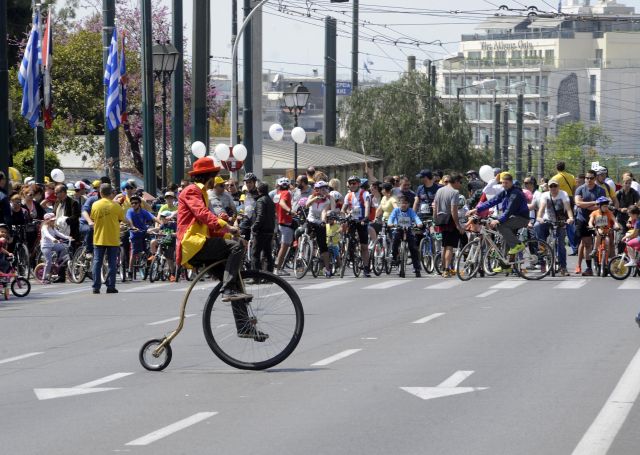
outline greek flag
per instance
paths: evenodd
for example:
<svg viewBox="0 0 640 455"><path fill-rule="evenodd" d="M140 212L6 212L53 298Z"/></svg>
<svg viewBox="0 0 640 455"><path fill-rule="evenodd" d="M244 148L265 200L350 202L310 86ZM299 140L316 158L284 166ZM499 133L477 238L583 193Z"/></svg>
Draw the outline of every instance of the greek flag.
<svg viewBox="0 0 640 455"><path fill-rule="evenodd" d="M18 78L19 82L23 89L22 109L21 112L22 116L26 118L32 128L36 127L39 120L40 112L40 81L41 77L39 63L40 58L39 51L40 42L39 35L39 17L36 11L33 25L19 70Z"/></svg>
<svg viewBox="0 0 640 455"><path fill-rule="evenodd" d="M109 49L109 53L104 76L104 83L107 87L107 100L105 108L105 118L109 131L117 129L121 122L120 103L120 73L118 53L118 42L116 29L114 27L112 38Z"/></svg>

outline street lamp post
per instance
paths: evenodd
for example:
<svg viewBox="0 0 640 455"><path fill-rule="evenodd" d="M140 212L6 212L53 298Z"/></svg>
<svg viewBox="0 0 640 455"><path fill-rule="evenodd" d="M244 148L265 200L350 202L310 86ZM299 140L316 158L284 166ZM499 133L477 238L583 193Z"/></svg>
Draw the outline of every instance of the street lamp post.
<svg viewBox="0 0 640 455"><path fill-rule="evenodd" d="M290 91L283 93L284 102L286 107L289 111L289 113L294 115L294 127L298 127L298 115L302 113L308 102L310 94L309 89L300 82L297 86L293 87L293 84L290 84ZM294 139L294 179L297 178L298 156L298 144Z"/></svg>
<svg viewBox="0 0 640 455"><path fill-rule="evenodd" d="M161 44L158 40L152 49L153 68L155 79L161 83L162 89L162 153L161 176L161 185L164 192L167 187L167 140L166 127L167 105L167 86L170 82L172 73L176 70L179 60L180 55L176 48L169 42Z"/></svg>

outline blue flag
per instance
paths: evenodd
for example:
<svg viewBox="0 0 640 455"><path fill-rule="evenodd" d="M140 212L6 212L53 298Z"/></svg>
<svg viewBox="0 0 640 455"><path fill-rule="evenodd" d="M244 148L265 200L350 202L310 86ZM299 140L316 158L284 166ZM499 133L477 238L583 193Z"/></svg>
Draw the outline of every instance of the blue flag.
<svg viewBox="0 0 640 455"><path fill-rule="evenodd" d="M109 131L117 129L121 122L120 103L120 73L118 53L118 42L116 29L114 28L109 50L108 58L104 76L104 83L107 87L107 99L105 109L105 120Z"/></svg>
<svg viewBox="0 0 640 455"><path fill-rule="evenodd" d="M33 25L19 70L18 78L19 82L23 89L23 94L21 115L26 118L32 128L36 128L40 115L40 81L41 77L39 63L40 58L38 50L40 46L39 31L39 19L38 14L36 12Z"/></svg>

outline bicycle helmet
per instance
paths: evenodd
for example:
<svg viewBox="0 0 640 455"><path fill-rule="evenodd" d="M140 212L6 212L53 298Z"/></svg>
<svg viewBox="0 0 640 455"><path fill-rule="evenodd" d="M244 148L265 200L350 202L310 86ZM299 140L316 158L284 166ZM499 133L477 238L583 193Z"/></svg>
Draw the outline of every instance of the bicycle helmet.
<svg viewBox="0 0 640 455"><path fill-rule="evenodd" d="M249 172L245 174L243 181L257 181L257 178L255 174L251 172Z"/></svg>
<svg viewBox="0 0 640 455"><path fill-rule="evenodd" d="M361 186L364 186L368 184L368 179L366 178L362 178L361 180L360 178L360 182Z"/></svg>
<svg viewBox="0 0 640 455"><path fill-rule="evenodd" d="M333 219L336 220L339 218L339 215L337 211L331 211L327 213L327 220Z"/></svg>
<svg viewBox="0 0 640 455"><path fill-rule="evenodd" d="M347 180L348 184L349 183L356 181L354 182L360 183L361 181L361 180L358 176L352 175Z"/></svg>
<svg viewBox="0 0 640 455"><path fill-rule="evenodd" d="M336 201L340 201L343 200L343 197L341 193L335 190L330 192L330 196L332 196Z"/></svg>
<svg viewBox="0 0 640 455"><path fill-rule="evenodd" d="M286 177L280 177L276 182L277 185L280 186L289 186L290 184L290 180ZM245 175L245 179L246 181L246 177Z"/></svg>
<svg viewBox="0 0 640 455"><path fill-rule="evenodd" d="M610 200L606 197L602 196L596 199L597 206L598 205L608 204L607 205L610 203Z"/></svg>
<svg viewBox="0 0 640 455"><path fill-rule="evenodd" d="M74 188L77 190L88 189L88 185L84 182L80 180L76 182L75 181Z"/></svg>
<svg viewBox="0 0 640 455"><path fill-rule="evenodd" d="M317 189L323 188L327 188L329 187L328 183L322 180L320 180L314 184L314 188Z"/></svg>

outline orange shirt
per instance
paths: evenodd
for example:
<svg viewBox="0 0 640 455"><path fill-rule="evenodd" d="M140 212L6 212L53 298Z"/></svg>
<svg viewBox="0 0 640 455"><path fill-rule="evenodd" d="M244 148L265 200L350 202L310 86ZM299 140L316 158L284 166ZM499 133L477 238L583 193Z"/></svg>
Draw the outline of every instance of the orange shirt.
<svg viewBox="0 0 640 455"><path fill-rule="evenodd" d="M591 212L590 218L591 224L595 227L605 227L610 229L614 227L615 223L615 219L613 214L611 210L607 210L607 213L603 212L599 209Z"/></svg>

